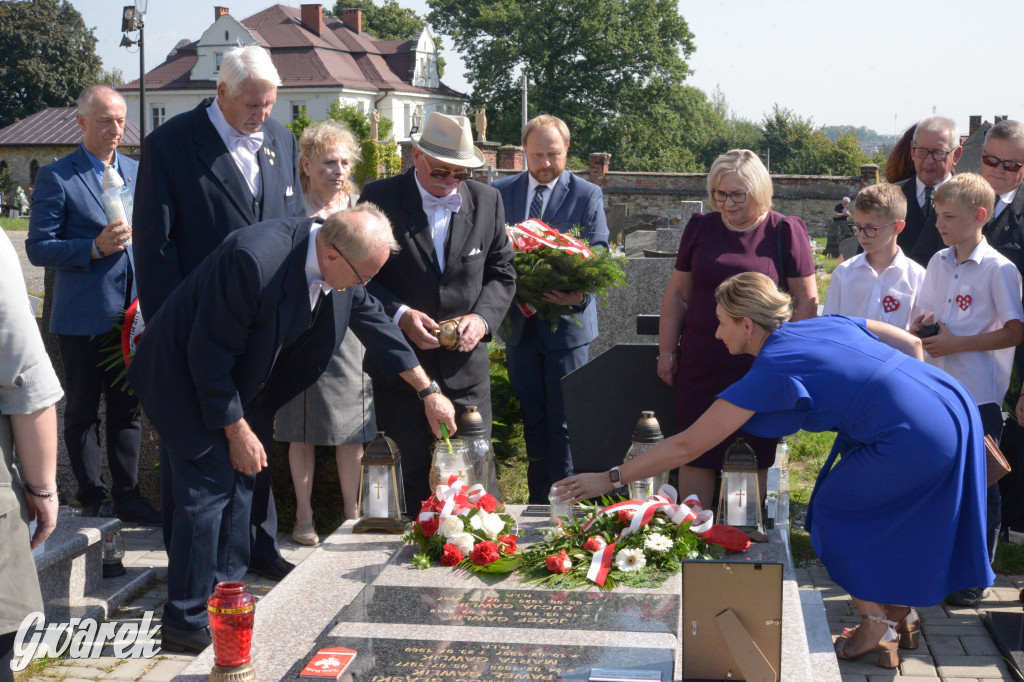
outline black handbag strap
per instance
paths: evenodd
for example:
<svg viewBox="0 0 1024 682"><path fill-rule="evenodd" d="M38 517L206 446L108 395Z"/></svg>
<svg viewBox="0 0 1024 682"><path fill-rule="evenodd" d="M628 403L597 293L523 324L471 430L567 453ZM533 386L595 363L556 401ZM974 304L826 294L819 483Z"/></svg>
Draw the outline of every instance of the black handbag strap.
<svg viewBox="0 0 1024 682"><path fill-rule="evenodd" d="M782 251L782 247L781 234L782 228L786 223L787 217L783 216L776 228L776 253L775 251L777 273L779 281L777 285L780 291L788 294L788 288L787 279L785 273Z"/></svg>

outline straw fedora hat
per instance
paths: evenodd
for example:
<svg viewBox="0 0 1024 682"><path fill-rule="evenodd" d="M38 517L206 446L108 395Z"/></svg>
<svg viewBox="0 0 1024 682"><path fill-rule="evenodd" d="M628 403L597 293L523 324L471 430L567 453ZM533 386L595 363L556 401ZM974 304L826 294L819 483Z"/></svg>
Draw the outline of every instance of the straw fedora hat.
<svg viewBox="0 0 1024 682"><path fill-rule="evenodd" d="M483 165L485 160L482 152L473 145L469 119L465 116L454 116L433 112L427 120L422 133L412 134L410 138L414 146L425 154L443 163L469 168L477 168Z"/></svg>

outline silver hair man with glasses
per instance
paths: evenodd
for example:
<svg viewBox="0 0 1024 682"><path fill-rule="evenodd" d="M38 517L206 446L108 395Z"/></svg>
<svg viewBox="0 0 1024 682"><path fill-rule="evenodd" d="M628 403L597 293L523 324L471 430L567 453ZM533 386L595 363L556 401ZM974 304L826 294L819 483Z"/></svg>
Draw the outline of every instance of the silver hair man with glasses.
<svg viewBox="0 0 1024 682"><path fill-rule="evenodd" d="M1020 191L1024 185L1024 123L1005 119L993 125L986 133L982 149L981 175L992 187L997 197L992 218L982 230L989 243L1015 264L1024 275L1024 191Z"/></svg>
<svg viewBox="0 0 1024 682"><path fill-rule="evenodd" d="M414 166L401 175L368 184L360 198L377 204L389 216L402 251L385 265L369 287L408 338L425 369L438 382L427 390L444 392L461 412L468 405L477 406L489 431L491 420L489 361L486 343L502 322L514 294L513 250L504 230L505 216L502 200L496 189L470 179L470 170L484 164L483 154L473 145L468 117L431 113L421 133L412 134ZM429 495L430 431L416 406L427 392L418 393L383 373L370 360L366 368L372 379L379 427L397 442L403 456L403 471L407 503L412 507ZM455 349L442 348L435 333L440 323L455 320L461 336Z"/></svg>
<svg viewBox="0 0 1024 682"><path fill-rule="evenodd" d="M945 116L934 115L922 119L917 125L912 142L911 151L915 175L899 183L907 200L906 228L898 237L898 245L908 257L926 267L932 255L944 246L935 225L936 221L933 196L935 190L950 179L962 153L959 130L955 121Z"/></svg>
<svg viewBox="0 0 1024 682"><path fill-rule="evenodd" d="M162 645L196 650L210 643L206 602L217 581L242 580L250 563L249 514L257 474L267 468L276 410L318 380L333 353L349 331L357 335L382 375L407 382L412 393L426 391L432 381L389 316L362 285L371 279L397 248L387 217L371 204L335 212L321 227L305 217L267 221L234 232L174 291L143 333L128 375L145 411L168 448L176 509L169 551L168 600L163 614ZM438 437L442 422L454 430L454 409L443 395L434 392L416 407L425 424Z"/></svg>

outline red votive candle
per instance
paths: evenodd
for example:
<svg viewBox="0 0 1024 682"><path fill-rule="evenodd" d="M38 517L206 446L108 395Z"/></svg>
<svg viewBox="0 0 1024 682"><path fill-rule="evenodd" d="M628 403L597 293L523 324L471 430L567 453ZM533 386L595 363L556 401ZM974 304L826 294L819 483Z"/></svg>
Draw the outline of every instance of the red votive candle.
<svg viewBox="0 0 1024 682"><path fill-rule="evenodd" d="M209 622L216 665L224 667L236 667L249 663L254 620L255 599L244 582L220 582L208 601Z"/></svg>

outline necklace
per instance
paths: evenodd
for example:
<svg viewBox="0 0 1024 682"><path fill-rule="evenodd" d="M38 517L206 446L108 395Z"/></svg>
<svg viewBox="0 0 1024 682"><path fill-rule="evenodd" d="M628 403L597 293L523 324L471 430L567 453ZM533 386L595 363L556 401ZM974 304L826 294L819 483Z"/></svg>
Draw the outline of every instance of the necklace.
<svg viewBox="0 0 1024 682"><path fill-rule="evenodd" d="M748 232L760 225L764 220L767 214L767 213L760 215L751 225L744 228L737 228L731 225L724 215L722 215L722 220L727 229L734 232L743 233Z"/></svg>

